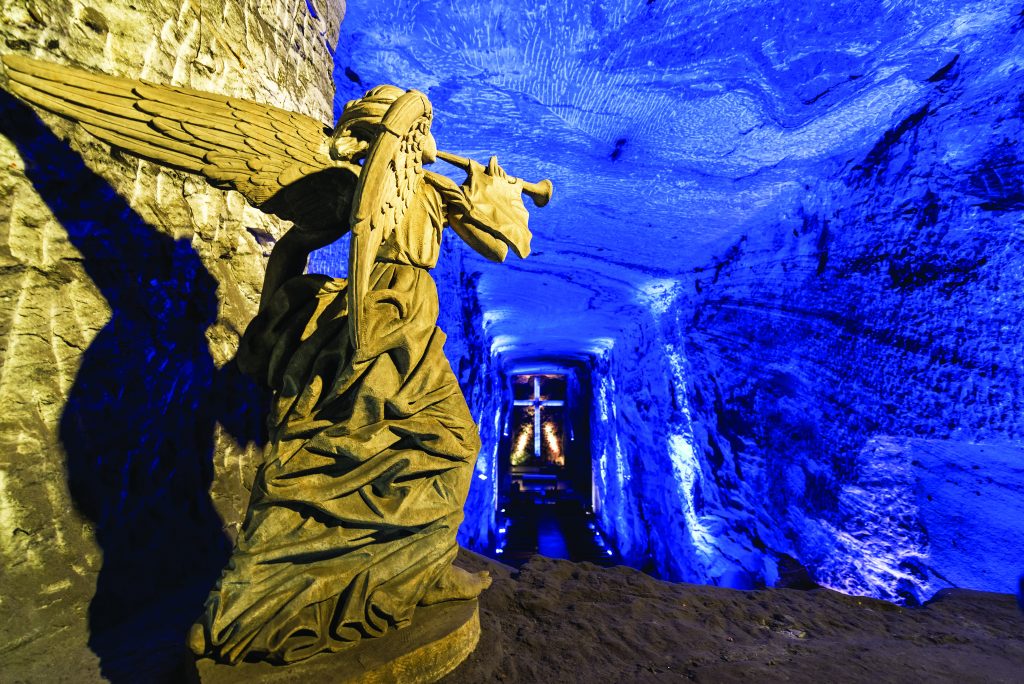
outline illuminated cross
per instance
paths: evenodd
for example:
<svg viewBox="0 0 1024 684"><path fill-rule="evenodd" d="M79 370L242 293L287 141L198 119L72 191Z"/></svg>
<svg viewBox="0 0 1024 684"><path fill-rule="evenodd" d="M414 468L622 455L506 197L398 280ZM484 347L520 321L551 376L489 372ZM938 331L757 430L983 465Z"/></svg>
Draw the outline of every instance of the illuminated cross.
<svg viewBox="0 0 1024 684"><path fill-rule="evenodd" d="M515 400L513 405L520 406L534 406L534 454L538 461L541 457L541 408L546 407L559 407L564 405L564 402L560 400L542 400L540 389L540 376L533 376L534 391L532 399L522 400Z"/></svg>

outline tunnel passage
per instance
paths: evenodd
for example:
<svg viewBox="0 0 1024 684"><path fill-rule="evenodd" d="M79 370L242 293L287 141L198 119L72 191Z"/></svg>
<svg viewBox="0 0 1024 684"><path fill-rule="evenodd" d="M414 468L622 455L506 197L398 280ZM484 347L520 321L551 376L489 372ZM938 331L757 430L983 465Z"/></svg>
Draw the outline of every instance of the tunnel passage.
<svg viewBox="0 0 1024 684"><path fill-rule="evenodd" d="M589 440L589 412L592 401L586 371L581 368L549 367L510 373L504 411L505 421L498 450L497 511L496 541L492 554L507 563L517 566L536 553L555 558L609 564L619 560L598 527L592 507L592 462Z"/></svg>
<svg viewBox="0 0 1024 684"><path fill-rule="evenodd" d="M697 11L685 3L545 3L527 16L513 3L461 2L458 10L423 10L411 22L402 3L380 2L374 12L352 12L342 28L338 62L361 79L338 78L338 105L362 94L365 83L398 83L427 91L437 114L433 131L442 148L482 160L495 153L511 174L532 180L550 176L556 188L550 205L530 215L534 249L528 260L493 264L449 246L437 273L447 347L483 439L459 540L471 549L492 551L498 546L510 412L510 374L559 372L521 359L587 357L590 415L588 444L594 517L624 561L668 579L745 588L774 585L794 558L823 586L895 600L924 600L947 585L1014 591L1020 574L1019 525L1008 535L997 523L1016 522L1021 478L1021 256L1020 54L1023 37L1019 3L824 3L811 9L773 0L746 12L731 3L711 3Z"/></svg>
<svg viewBox="0 0 1024 684"><path fill-rule="evenodd" d="M513 403L510 412L510 438L506 455L507 463L507 480L506 495L509 500L520 498L554 498L589 492L589 468L581 467L583 460L575 450L570 454L566 448L574 443L572 420L569 419L566 399L567 377L560 374L518 374L511 377Z"/></svg>

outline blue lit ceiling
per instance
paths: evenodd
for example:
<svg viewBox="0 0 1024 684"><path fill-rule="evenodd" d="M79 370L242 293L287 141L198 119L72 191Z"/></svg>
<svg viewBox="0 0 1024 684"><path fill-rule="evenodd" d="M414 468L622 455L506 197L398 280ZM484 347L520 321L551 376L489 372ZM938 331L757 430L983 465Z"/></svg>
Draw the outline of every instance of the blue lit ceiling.
<svg viewBox="0 0 1024 684"><path fill-rule="evenodd" d="M805 189L805 180L830 172L858 153L862 155L888 128L919 105L928 78L957 55L977 50L990 23L1004 22L1013 3L871 0L799 3L767 0L676 2L670 0L510 2L354 0L349 3L336 58L338 105L385 81L426 91L436 107L434 131L442 149L484 160L494 153L510 172L532 180L548 177L555 183L555 198L547 208L533 211L534 256L497 266L475 258L471 267L479 270L481 302L495 350L509 362L539 356L580 356L616 343L640 307L654 303L696 266L707 263L760 222L783 220Z"/></svg>

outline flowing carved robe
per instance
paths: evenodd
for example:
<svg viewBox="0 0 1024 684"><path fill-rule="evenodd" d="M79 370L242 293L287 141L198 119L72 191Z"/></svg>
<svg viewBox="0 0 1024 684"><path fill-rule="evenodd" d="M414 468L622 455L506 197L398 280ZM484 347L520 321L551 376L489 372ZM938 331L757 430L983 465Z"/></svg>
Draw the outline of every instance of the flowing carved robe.
<svg viewBox="0 0 1024 684"><path fill-rule="evenodd" d="M306 274L286 281L246 331L237 357L242 368L268 384L275 396L269 422L271 448L257 474L248 511L232 557L199 620L215 658L232 664L249 656L289 663L323 651L337 651L362 638L377 636L409 622L416 605L451 563L457 551L455 537L480 444L478 432L443 350L445 335L437 326L438 294L428 270L436 264L443 225L441 201L436 191L422 183L404 220L379 249L366 302L369 345L354 359L347 319L346 280Z"/></svg>

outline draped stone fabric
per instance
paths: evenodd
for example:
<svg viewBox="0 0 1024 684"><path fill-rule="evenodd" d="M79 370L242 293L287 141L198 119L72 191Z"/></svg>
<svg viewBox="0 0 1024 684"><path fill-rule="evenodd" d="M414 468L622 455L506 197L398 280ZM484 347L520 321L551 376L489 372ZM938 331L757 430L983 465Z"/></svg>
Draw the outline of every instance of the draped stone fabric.
<svg viewBox="0 0 1024 684"><path fill-rule="evenodd" d="M255 481L249 510L232 557L199 622L213 657L232 664L248 657L291 663L322 651L336 651L361 638L377 636L409 622L416 605L449 568L457 550L455 538L480 442L476 427L443 351L445 335L437 326L438 294L424 263L375 262L366 303L370 345L354 359L347 319L346 280L308 274L288 280L244 333L238 363L273 389L274 403L269 420L271 447ZM433 190L423 189L429 211L419 211L398 231L440 239L440 205ZM402 250L391 249L388 257L407 262L418 261Z"/></svg>

